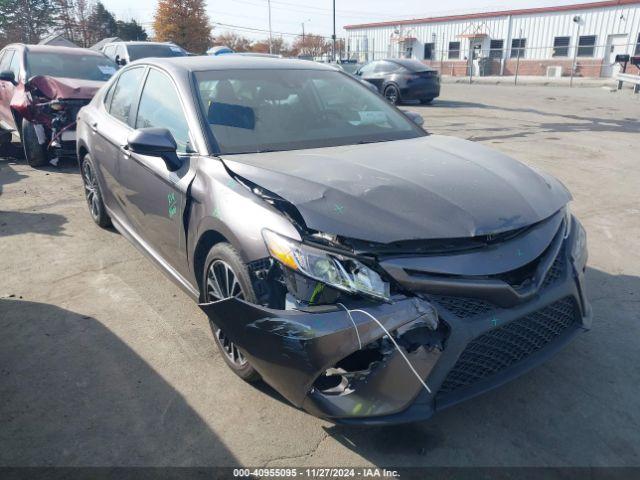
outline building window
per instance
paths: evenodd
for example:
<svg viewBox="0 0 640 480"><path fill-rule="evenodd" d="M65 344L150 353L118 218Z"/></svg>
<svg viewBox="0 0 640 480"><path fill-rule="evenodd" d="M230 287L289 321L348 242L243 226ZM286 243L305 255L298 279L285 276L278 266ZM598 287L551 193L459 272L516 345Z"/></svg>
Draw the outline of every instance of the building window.
<svg viewBox="0 0 640 480"><path fill-rule="evenodd" d="M492 58L497 59L501 59L503 55L504 40L500 39L501 40L491 40L490 42L490 46L489 57Z"/></svg>
<svg viewBox="0 0 640 480"><path fill-rule="evenodd" d="M450 59L459 59L460 57L460 42L449 42L448 57Z"/></svg>
<svg viewBox="0 0 640 480"><path fill-rule="evenodd" d="M640 34L639 32L637 42L634 55L640 55Z"/></svg>
<svg viewBox="0 0 640 480"><path fill-rule="evenodd" d="M568 57L569 47L570 41L570 37L566 36L562 37L554 37L554 43L552 57Z"/></svg>
<svg viewBox="0 0 640 480"><path fill-rule="evenodd" d="M433 59L434 49L434 43L425 43L424 46L424 59L427 60L431 60Z"/></svg>
<svg viewBox="0 0 640 480"><path fill-rule="evenodd" d="M525 38L516 38L512 40L510 57L513 58L518 58L518 57L522 58L525 56L526 40Z"/></svg>
<svg viewBox="0 0 640 480"><path fill-rule="evenodd" d="M596 40L596 36L590 36L579 36L579 44L577 54L578 57L594 57L595 46Z"/></svg>

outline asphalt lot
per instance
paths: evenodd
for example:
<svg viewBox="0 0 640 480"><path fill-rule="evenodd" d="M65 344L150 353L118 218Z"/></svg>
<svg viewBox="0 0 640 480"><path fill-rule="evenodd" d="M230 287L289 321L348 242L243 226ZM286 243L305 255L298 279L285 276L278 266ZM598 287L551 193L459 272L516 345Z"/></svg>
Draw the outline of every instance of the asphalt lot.
<svg viewBox="0 0 640 480"><path fill-rule="evenodd" d="M412 465L463 466L640 466L640 171L638 149L640 141L640 95L594 88L475 86L444 84L442 97L429 107L407 107L423 113L426 128L435 133L458 136L487 144L560 178L574 194L573 209L588 230L590 254L588 286L594 310L593 327L542 367L497 390L446 411L425 423L387 428L341 428L292 408L268 387L246 385L227 369L214 345L207 320L198 307L119 234L93 225L84 202L80 176L72 160L36 171L27 166L15 149L4 149L0 163L0 465L130 466L134 465L173 466L239 465L264 466L408 466Z"/></svg>

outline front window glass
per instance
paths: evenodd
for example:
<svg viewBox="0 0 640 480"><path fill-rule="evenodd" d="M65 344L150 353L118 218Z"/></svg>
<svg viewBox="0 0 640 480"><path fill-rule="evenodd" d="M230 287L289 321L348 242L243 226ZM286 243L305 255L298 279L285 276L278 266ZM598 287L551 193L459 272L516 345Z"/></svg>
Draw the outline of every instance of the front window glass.
<svg viewBox="0 0 640 480"><path fill-rule="evenodd" d="M20 70L20 59L21 55L20 53L16 51L13 56L11 62L9 66L9 70L11 70L14 74L15 79L17 80L19 76Z"/></svg>
<svg viewBox="0 0 640 480"><path fill-rule="evenodd" d="M110 114L124 123L128 124L132 114L131 108L136 99L136 94L138 91L144 70L143 68L135 68L123 72L117 80L115 87L112 87L113 92L109 110Z"/></svg>
<svg viewBox="0 0 640 480"><path fill-rule="evenodd" d="M189 152L189 128L177 93L173 85L167 76L155 70L150 70L141 96L135 128L163 127L170 130L178 146L178 152Z"/></svg>
<svg viewBox="0 0 640 480"><path fill-rule="evenodd" d="M344 73L336 71L279 69L273 70L241 70L200 72L196 74L200 99L207 123L217 142L222 153L243 153L301 149L388 141L420 137L426 134L390 105L387 101Z"/></svg>
<svg viewBox="0 0 640 480"><path fill-rule="evenodd" d="M56 52L30 52L28 55L28 71L30 76L42 75L100 81L106 81L116 72L116 66L112 60L103 55L67 54Z"/></svg>
<svg viewBox="0 0 640 480"><path fill-rule="evenodd" d="M174 45L159 45L149 44L147 45L128 45L128 51L130 60L133 61L141 58L156 57L179 57L187 55L181 48Z"/></svg>

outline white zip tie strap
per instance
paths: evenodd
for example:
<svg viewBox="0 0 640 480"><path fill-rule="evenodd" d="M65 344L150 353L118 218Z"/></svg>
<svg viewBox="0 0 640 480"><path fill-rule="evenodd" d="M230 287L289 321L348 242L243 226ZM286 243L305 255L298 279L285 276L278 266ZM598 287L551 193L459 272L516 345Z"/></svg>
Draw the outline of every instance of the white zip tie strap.
<svg viewBox="0 0 640 480"><path fill-rule="evenodd" d="M353 325L354 326L358 341L360 351L362 348L362 344L361 340L356 323L352 317L351 312L341 303L337 303L337 305L341 306L346 312Z"/></svg>

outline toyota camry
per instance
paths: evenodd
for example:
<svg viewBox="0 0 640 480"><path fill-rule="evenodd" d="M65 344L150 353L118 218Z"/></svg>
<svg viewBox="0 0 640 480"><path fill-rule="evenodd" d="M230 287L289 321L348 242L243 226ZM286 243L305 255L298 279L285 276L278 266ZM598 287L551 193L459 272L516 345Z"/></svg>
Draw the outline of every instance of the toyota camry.
<svg viewBox="0 0 640 480"><path fill-rule="evenodd" d="M589 327L591 315L583 284L587 258L585 230L569 210L571 195L558 180L480 144L425 132L413 116L403 112L347 74L329 66L306 61L228 55L216 57L144 59L122 68L79 113L77 150L90 217L102 228L112 224L199 304L211 322L212 335L230 369L247 381L264 380L295 406L338 423L388 424L426 419L438 411L509 381L545 360Z"/></svg>

